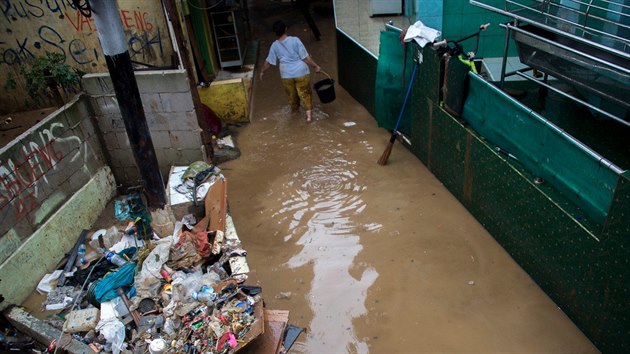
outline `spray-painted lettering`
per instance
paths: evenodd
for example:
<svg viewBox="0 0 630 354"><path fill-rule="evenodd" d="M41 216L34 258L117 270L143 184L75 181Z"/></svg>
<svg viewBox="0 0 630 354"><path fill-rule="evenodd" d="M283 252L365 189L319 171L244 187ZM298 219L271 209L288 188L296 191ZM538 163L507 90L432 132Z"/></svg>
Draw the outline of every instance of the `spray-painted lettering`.
<svg viewBox="0 0 630 354"><path fill-rule="evenodd" d="M63 132L63 123L52 123L49 129L45 129L39 133L39 141L32 141L23 143L19 154L0 163L0 219L4 220L5 216L9 213L9 209L13 207L16 221L29 214L39 207L40 203L38 198L41 194L40 188L49 185L48 176L56 171L57 165L65 156L60 149L62 145L65 152L77 151L69 159L69 163L76 161L81 155L85 157L82 162L87 161L87 145L81 142L80 137L72 136L63 138L59 137ZM54 133L61 128L62 132ZM85 145L84 151L80 148Z"/></svg>
<svg viewBox="0 0 630 354"><path fill-rule="evenodd" d="M0 10L2 13L2 20L10 24L25 19L39 18L44 17L47 13L57 16L67 10L74 10L75 8L71 0L2 0L0 3Z"/></svg>
<svg viewBox="0 0 630 354"><path fill-rule="evenodd" d="M15 65L21 65L26 64L48 51L62 54L66 63L73 65L88 65L98 61L101 54L98 42L92 42L88 45L82 37L66 39L62 33L66 34L50 24L45 24L38 27L35 38L20 36L0 42L0 64ZM120 10L123 26L130 36L128 42L131 57L144 62L156 60L164 57L164 47L160 28L150 21L149 12ZM64 10L63 16L68 24L78 32L96 36L96 29L92 18L86 18L79 10L74 10L63 2L50 0L39 4L33 3L34 0L19 2L13 2L6 0L0 0L0 10L4 19L11 23L13 17L40 17L44 15L44 10L54 13Z"/></svg>
<svg viewBox="0 0 630 354"><path fill-rule="evenodd" d="M131 37L128 42L130 54L131 58L138 55L141 56L143 61L153 60L155 58L163 56L164 53L162 45L161 30L158 28L152 36L147 32L145 32L141 35L136 35ZM156 49L159 51L156 54Z"/></svg>

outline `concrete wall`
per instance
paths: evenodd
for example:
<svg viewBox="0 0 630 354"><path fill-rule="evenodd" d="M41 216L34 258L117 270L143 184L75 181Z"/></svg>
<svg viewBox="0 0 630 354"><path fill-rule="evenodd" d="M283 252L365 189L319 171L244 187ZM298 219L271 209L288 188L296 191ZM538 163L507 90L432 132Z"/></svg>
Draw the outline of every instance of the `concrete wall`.
<svg viewBox="0 0 630 354"><path fill-rule="evenodd" d="M70 0L48 0L44 1L4 0L0 4L0 80L0 112L10 112L24 107L26 95L26 84L20 73L20 66L29 65L38 57L43 57L47 51L64 55L66 64L88 73L108 71L102 53L93 19L82 15L74 6ZM162 5L160 0L117 0L120 11L120 17L132 60L139 62L162 67L172 65L173 50ZM4 89L4 82L9 77L14 77L18 86L14 89ZM38 101L42 100L30 100L30 105L37 105Z"/></svg>
<svg viewBox="0 0 630 354"><path fill-rule="evenodd" d="M169 70L167 71L156 71L136 72L136 78L161 172L166 183L170 167L175 164L182 165L199 160L205 160L205 153L202 141L186 73L184 70ZM83 83L93 105L97 121L104 138L106 153L109 157L112 170L118 183L130 185L138 183L140 177L131 150L109 74L89 74L84 76Z"/></svg>
<svg viewBox="0 0 630 354"><path fill-rule="evenodd" d="M83 228L89 228L115 193L115 182L110 170L106 165L89 99L84 96L77 96L69 103L47 117L0 150L0 310L11 304L20 304L32 291L44 274L53 270L59 261L75 242Z"/></svg>
<svg viewBox="0 0 630 354"><path fill-rule="evenodd" d="M0 263L4 261L64 203L90 180L105 164L100 144L93 120L89 100L86 96L76 96L72 101L46 118L0 150Z"/></svg>
<svg viewBox="0 0 630 354"><path fill-rule="evenodd" d="M0 310L4 309L11 304L21 304L32 293L39 282L44 275L53 271L66 252L71 250L79 236L82 229L90 229L111 199L115 196L116 186L111 170L106 166L101 166L91 179L72 194L69 200L61 207L40 227L12 253L10 257L0 265Z"/></svg>

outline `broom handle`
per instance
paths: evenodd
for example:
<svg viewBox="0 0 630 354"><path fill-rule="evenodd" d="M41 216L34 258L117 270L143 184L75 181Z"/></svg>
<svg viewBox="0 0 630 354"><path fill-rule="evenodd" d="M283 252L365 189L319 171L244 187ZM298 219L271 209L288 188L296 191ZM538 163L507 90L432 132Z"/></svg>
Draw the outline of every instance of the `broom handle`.
<svg viewBox="0 0 630 354"><path fill-rule="evenodd" d="M412 88L416 73L417 69L419 65L417 62L414 62L414 66L410 80L404 100L394 130L394 132L398 131L399 125L401 121L410 93Z"/></svg>

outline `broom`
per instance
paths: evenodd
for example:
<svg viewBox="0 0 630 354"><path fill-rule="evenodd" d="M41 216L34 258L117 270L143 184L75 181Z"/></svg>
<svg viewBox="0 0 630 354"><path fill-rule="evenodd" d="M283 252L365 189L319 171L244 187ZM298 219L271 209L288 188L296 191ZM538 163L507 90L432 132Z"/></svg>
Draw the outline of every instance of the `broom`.
<svg viewBox="0 0 630 354"><path fill-rule="evenodd" d="M391 136L388 144L385 150L381 156L378 160L377 163L382 166L387 164L387 161L390 155L395 141L398 135L402 135L398 130L402 117L404 113L407 102L412 88L416 73L417 69L419 65L417 62L414 62L414 66L410 80L404 100L397 120L396 124Z"/></svg>

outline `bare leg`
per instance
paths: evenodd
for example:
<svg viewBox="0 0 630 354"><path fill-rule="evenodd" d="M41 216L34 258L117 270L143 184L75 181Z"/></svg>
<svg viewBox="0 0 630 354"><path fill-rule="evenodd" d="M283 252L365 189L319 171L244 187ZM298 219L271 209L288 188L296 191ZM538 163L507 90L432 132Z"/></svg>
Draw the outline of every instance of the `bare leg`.
<svg viewBox="0 0 630 354"><path fill-rule="evenodd" d="M306 118L307 122L312 122L312 112L313 108L312 97L312 90L310 86L310 74L299 78L295 79L295 85L297 92L297 94L302 102L306 113Z"/></svg>

